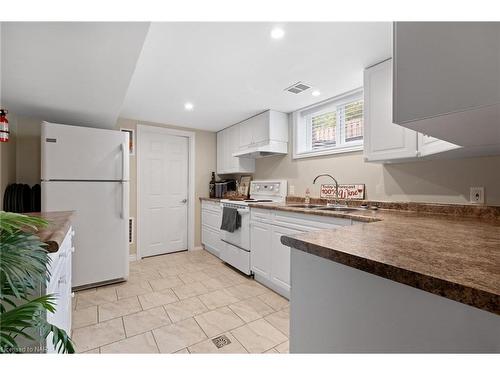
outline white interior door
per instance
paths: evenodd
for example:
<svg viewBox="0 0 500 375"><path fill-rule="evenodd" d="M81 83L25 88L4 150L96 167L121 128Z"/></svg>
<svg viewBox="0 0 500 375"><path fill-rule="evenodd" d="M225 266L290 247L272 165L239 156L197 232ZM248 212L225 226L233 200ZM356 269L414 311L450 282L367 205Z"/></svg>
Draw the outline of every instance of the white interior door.
<svg viewBox="0 0 500 375"><path fill-rule="evenodd" d="M141 131L140 142L138 151L140 160L139 197L140 208L138 225L139 231L140 257L150 256L178 251L187 249L188 221L188 137L166 134L163 129L149 129Z"/></svg>

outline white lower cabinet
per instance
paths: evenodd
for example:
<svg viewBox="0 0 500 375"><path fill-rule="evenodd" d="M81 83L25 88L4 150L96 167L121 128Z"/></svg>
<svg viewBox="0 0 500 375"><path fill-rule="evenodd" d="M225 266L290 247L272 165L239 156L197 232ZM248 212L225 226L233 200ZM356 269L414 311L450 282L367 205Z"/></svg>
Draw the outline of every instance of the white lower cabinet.
<svg viewBox="0 0 500 375"><path fill-rule="evenodd" d="M257 281L263 284L286 298L290 298L290 247L281 244L281 237L285 235L291 235L324 229L330 229L352 224L350 219L301 214L261 209L251 209L251 246L250 259L251 269Z"/></svg>
<svg viewBox="0 0 500 375"><path fill-rule="evenodd" d="M281 243L281 237L285 235L292 235L302 233L302 231L286 228L276 226L272 226L271 255L271 282L278 290L283 292L279 294L285 294L289 299L290 289L290 257L291 251L290 247L286 246Z"/></svg>
<svg viewBox="0 0 500 375"><path fill-rule="evenodd" d="M216 256L220 258L220 253L224 245L220 238L220 228L222 216L222 210L219 202L213 201L202 201L201 220L202 220L201 233L201 241L204 248Z"/></svg>
<svg viewBox="0 0 500 375"><path fill-rule="evenodd" d="M251 227L251 269L257 277L261 277L265 279L271 279L271 259L272 245L271 241L272 237L272 226L266 223L252 222Z"/></svg>
<svg viewBox="0 0 500 375"><path fill-rule="evenodd" d="M47 322L54 325L63 330L69 335L71 334L72 316L72 293L71 289L72 281L72 254L74 250L73 243L73 238L74 232L70 227L58 251L49 255L51 259L50 271L51 275L46 287L46 294L53 294L56 299L55 313L47 312ZM52 342L52 333L46 338L47 353L53 353L57 351Z"/></svg>

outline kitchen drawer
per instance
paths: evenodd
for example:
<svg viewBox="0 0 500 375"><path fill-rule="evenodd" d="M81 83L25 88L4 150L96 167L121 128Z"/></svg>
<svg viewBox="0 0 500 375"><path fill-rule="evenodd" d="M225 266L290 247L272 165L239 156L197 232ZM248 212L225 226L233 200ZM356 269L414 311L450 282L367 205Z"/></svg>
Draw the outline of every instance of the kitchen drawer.
<svg viewBox="0 0 500 375"><path fill-rule="evenodd" d="M220 254L220 258L225 262L236 268L242 272L246 274L250 274L250 251L245 251L239 248L228 243L224 242L223 247Z"/></svg>
<svg viewBox="0 0 500 375"><path fill-rule="evenodd" d="M202 226L202 243L207 251L211 252L213 254L218 257L220 257L220 253L221 249L224 245L220 238L220 232L211 228L207 226Z"/></svg>
<svg viewBox="0 0 500 375"><path fill-rule="evenodd" d="M273 219L275 213L274 210L259 209L257 208L251 208L251 221L262 222L271 222Z"/></svg>
<svg viewBox="0 0 500 375"><path fill-rule="evenodd" d="M220 202L212 201L204 201L206 200L202 201L202 210L208 210L217 212L221 212L221 207Z"/></svg>
<svg viewBox="0 0 500 375"><path fill-rule="evenodd" d="M220 212L217 212L209 210L202 210L202 225L208 226L214 229L219 230L221 225L221 220L222 216Z"/></svg>

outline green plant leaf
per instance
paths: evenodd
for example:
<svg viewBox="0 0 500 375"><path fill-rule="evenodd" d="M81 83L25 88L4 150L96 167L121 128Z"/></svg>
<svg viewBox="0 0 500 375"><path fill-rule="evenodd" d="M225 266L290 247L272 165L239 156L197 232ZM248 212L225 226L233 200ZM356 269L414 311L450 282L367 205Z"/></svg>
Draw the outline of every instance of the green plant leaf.
<svg viewBox="0 0 500 375"><path fill-rule="evenodd" d="M70 338L65 331L47 322L45 315L46 311L54 313L56 309L55 298L51 294L31 299L38 289L50 279L49 266L51 260L45 249L46 245L32 232L47 225L47 221L41 218L0 211L0 353L16 351L18 345L16 340L19 336L31 340L36 340L27 331L34 328L39 329L44 340L51 334L53 344L57 351L63 353L74 353L74 348Z"/></svg>
<svg viewBox="0 0 500 375"><path fill-rule="evenodd" d="M12 232L21 230L22 231L26 231L30 230L35 231L48 225L48 221L42 218L34 216L29 216L10 212L0 211L0 231Z"/></svg>

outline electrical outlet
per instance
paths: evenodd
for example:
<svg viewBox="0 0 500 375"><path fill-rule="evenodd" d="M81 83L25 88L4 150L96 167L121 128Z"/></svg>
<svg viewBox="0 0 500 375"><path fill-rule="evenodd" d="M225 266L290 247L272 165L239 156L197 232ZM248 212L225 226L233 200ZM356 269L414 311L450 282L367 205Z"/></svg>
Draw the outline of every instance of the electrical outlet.
<svg viewBox="0 0 500 375"><path fill-rule="evenodd" d="M295 194L295 187L294 185L290 185L289 188L289 194L290 196L294 196Z"/></svg>
<svg viewBox="0 0 500 375"><path fill-rule="evenodd" d="M470 201L471 203L482 204L484 203L484 187L471 187L470 190Z"/></svg>

